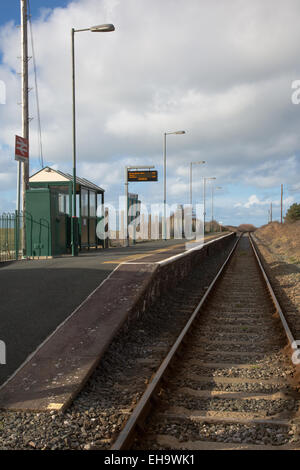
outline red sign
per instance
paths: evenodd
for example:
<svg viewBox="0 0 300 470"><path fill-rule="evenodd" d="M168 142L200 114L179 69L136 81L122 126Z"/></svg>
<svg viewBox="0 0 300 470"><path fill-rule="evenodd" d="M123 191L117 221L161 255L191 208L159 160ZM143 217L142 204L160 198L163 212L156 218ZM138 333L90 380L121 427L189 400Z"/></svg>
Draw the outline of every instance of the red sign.
<svg viewBox="0 0 300 470"><path fill-rule="evenodd" d="M15 150L15 160L26 162L29 158L29 144L28 140L22 137L16 135Z"/></svg>

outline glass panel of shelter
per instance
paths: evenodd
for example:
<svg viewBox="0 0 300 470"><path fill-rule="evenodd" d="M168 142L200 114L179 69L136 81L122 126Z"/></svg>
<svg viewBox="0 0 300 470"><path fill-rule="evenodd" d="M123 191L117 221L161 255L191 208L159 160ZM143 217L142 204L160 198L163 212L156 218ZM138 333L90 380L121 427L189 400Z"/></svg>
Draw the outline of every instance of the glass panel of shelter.
<svg viewBox="0 0 300 470"><path fill-rule="evenodd" d="M81 246L95 246L97 242L96 237L96 228L97 206L97 200L98 200L96 191L89 189L81 188L81 202L80 207L81 229Z"/></svg>
<svg viewBox="0 0 300 470"><path fill-rule="evenodd" d="M69 209L69 197L68 193L61 193L61 191L58 195L58 199L59 213L68 215L70 214Z"/></svg>
<svg viewBox="0 0 300 470"><path fill-rule="evenodd" d="M89 244L93 246L96 246L96 220L97 200L97 195L95 191L91 190L89 190L89 240Z"/></svg>

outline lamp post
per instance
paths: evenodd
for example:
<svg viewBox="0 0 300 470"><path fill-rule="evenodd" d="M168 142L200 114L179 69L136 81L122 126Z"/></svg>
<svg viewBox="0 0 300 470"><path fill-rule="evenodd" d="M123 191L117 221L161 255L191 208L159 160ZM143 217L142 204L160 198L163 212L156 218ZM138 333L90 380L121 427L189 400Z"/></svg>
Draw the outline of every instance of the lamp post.
<svg viewBox="0 0 300 470"><path fill-rule="evenodd" d="M177 135L187 133L183 130L179 130L181 131L170 132L164 133L163 146L164 167L164 240L166 240L166 136L169 135L175 134Z"/></svg>
<svg viewBox="0 0 300 470"><path fill-rule="evenodd" d="M205 202L206 194L206 181L209 180L214 180L217 178L213 177L203 177L203 214L204 232L204 236L205 234L205 225L206 207L206 200Z"/></svg>
<svg viewBox="0 0 300 470"><path fill-rule="evenodd" d="M149 169L149 170L154 168L154 166L145 165L143 166L126 166L125 169L125 247L129 247L129 241L128 220L128 209L129 211L128 198L129 194L128 187L128 170L132 169L136 170L140 169L142 170Z"/></svg>
<svg viewBox="0 0 300 470"><path fill-rule="evenodd" d="M207 162L203 161L198 161L196 162L190 162L190 204L192 207L192 165L200 164L204 164Z"/></svg>
<svg viewBox="0 0 300 470"><path fill-rule="evenodd" d="M214 204L213 206L214 191L216 190L220 190L223 188L219 186L215 188L214 187L212 182L212 212L211 223L211 227L210 231L212 232L213 222Z"/></svg>
<svg viewBox="0 0 300 470"><path fill-rule="evenodd" d="M75 30L73 27L71 30L72 60L72 93L73 115L73 171L72 210L71 238L72 250L72 256L77 256L78 252L77 253L78 246L76 234L77 227L76 208L76 116L75 93L75 56L74 39L75 33L80 32L86 31L95 32L110 32L115 30L114 25L110 24L103 24L101 25L93 26L88 28Z"/></svg>

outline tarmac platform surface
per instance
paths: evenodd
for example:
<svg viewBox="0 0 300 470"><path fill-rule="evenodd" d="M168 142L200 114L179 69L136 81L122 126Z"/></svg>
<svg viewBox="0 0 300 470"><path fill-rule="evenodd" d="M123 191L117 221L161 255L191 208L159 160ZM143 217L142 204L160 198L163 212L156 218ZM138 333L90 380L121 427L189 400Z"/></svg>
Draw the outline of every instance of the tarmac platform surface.
<svg viewBox="0 0 300 470"><path fill-rule="evenodd" d="M6 343L7 356L5 365L0 365L0 385L6 381L14 372L39 345L48 338L59 325L67 319L72 312L106 279L120 263L134 263L131 267L127 264L124 273L119 275L117 288L122 289L126 276L126 272L131 271L131 281L133 286L143 283L147 276L151 276L151 263L157 262L185 251L185 240L159 240L148 242L139 243L133 246L81 253L78 257L63 257L44 260L24 260L10 263L0 268L0 284L1 302L0 325L0 339ZM49 362L49 351L37 352L38 367L47 369L58 366ZM140 278L135 266L141 260L148 263L147 271ZM94 323L93 314L96 321L96 310L90 312L91 318L83 317L78 322L78 335L80 335L80 321ZM93 365L93 358L87 358L85 374ZM114 294L112 290L109 300L99 297L97 301L102 303L113 300ZM205 237L210 240L222 234ZM81 348L83 352L85 346L82 342ZM76 358L72 358L73 363L76 364ZM103 337L107 334L103 331ZM64 344L60 344L63 350Z"/></svg>

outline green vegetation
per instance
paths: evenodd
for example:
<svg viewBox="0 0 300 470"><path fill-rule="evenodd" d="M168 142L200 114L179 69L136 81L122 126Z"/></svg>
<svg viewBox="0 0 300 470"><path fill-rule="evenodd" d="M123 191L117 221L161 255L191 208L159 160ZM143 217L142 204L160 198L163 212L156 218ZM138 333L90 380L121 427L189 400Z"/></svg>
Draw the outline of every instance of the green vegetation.
<svg viewBox="0 0 300 470"><path fill-rule="evenodd" d="M300 262L300 258L292 257L291 256L288 260L290 263L295 264L299 264Z"/></svg>
<svg viewBox="0 0 300 470"><path fill-rule="evenodd" d="M295 203L291 205L288 210L285 217L285 222L294 222L298 220L300 220L300 204Z"/></svg>
<svg viewBox="0 0 300 470"><path fill-rule="evenodd" d="M256 229L256 227L251 224L242 224L236 229L240 232L254 232Z"/></svg>

